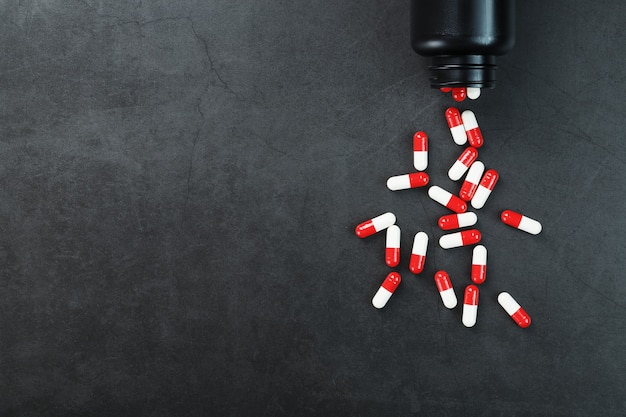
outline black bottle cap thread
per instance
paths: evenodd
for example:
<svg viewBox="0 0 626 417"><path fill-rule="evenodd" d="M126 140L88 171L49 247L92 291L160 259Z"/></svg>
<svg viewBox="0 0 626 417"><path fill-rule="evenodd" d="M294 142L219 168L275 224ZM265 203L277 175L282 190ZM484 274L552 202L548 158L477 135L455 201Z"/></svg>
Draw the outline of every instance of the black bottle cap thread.
<svg viewBox="0 0 626 417"><path fill-rule="evenodd" d="M450 87L475 87L483 89L495 87L496 73L495 56L491 55L445 55L431 57L431 65L429 66L431 87L435 88Z"/></svg>

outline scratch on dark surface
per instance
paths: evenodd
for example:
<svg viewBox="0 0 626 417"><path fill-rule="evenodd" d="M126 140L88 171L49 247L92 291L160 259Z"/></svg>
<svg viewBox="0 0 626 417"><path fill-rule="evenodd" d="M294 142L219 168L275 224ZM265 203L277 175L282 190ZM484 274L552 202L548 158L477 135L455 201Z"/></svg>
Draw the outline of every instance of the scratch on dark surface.
<svg viewBox="0 0 626 417"><path fill-rule="evenodd" d="M608 157L613 157L621 163L621 164L626 165L626 161L615 154L615 152L611 150L606 148L606 147L595 142L591 136L584 131L580 127L573 123L572 122L572 126L576 132L580 134L582 140L583 140L591 145L604 151L608 154Z"/></svg>
<svg viewBox="0 0 626 417"><path fill-rule="evenodd" d="M394 3L392 2L388 2L386 7L379 13L379 18L371 25L367 31L364 31L364 35L359 37L351 43L344 48L347 50L352 50L357 44L375 34L376 32L372 29L377 27L380 22L387 17L387 12Z"/></svg>
<svg viewBox="0 0 626 417"><path fill-rule="evenodd" d="M558 86L553 82L537 73L531 70L527 69L517 66L513 65L509 65L508 67L531 76L531 77L542 81L551 88L559 92L574 101L578 101L578 98L569 91L562 88Z"/></svg>
<svg viewBox="0 0 626 417"><path fill-rule="evenodd" d="M208 70L214 74L222 88L237 98L239 98L238 94L236 93L224 79L221 73L217 70L215 62L213 58L207 41L198 33L193 20L190 16L169 16L145 21L137 20L126 20L119 16L100 13L96 8L85 0L76 0L80 3L92 10L97 16L117 21L116 26L131 25L135 25L141 28L150 25L166 21L177 21L184 20L188 22L191 30L196 40L200 42L203 47L204 53L208 63Z"/></svg>
<svg viewBox="0 0 626 417"><path fill-rule="evenodd" d="M580 278L574 273L570 269L566 264L565 270L573 277L583 285L591 290L602 298L614 304L621 309L626 310L626 305L620 304L617 300L613 298L609 295L604 293L590 284L589 282ZM594 274L590 279L594 280L603 273L605 272L605 269Z"/></svg>
<svg viewBox="0 0 626 417"><path fill-rule="evenodd" d="M368 158L375 158L375 153L370 151L373 148L387 145L395 138L391 136L384 142L371 141L367 147L351 147L351 150L348 152L326 156L321 158L307 160L307 164L315 164L321 162L338 158L347 158L364 154L368 156ZM329 129L342 121L346 116L363 107L363 104L352 108L338 119L331 122L321 127L320 130L324 130ZM431 108L440 104L434 99L429 105L421 107L415 114L416 117L426 112ZM378 94L388 90L394 86L396 86L401 82L399 81L380 91ZM382 126L381 130L388 126L390 122L388 121ZM369 100L377 95L373 95L366 100ZM412 78L413 77L408 77L400 81L404 81L408 78Z"/></svg>
<svg viewBox="0 0 626 417"><path fill-rule="evenodd" d="M191 188L191 182L193 170L193 162L198 140L201 132L201 128L199 126L193 139L192 145L189 158L189 162L186 183L186 189L185 204L187 204L189 199Z"/></svg>
<svg viewBox="0 0 626 417"><path fill-rule="evenodd" d="M203 45L206 57L209 63L209 70L213 72L221 84L224 89L233 95L237 98L239 98L236 92L231 89L228 83L225 82L221 75L216 68L212 57L210 51L207 41L199 35L195 27L193 20L188 16L184 18L189 22L192 31L197 40Z"/></svg>
<svg viewBox="0 0 626 417"><path fill-rule="evenodd" d="M362 108L364 103L370 102L373 99L403 84L407 81L418 77L418 74L414 74L395 81L391 84L384 87L378 90L374 93L361 100L360 104L352 107L345 110L345 113L342 114L341 118L344 118L351 114L358 109ZM331 122L321 128L326 128L333 125L335 123ZM431 101L431 106L439 103L435 101Z"/></svg>

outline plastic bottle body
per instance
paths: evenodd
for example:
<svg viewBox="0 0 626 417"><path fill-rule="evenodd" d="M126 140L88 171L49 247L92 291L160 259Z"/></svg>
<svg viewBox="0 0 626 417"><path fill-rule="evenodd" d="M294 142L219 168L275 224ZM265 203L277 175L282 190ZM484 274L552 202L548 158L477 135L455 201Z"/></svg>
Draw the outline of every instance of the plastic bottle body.
<svg viewBox="0 0 626 417"><path fill-rule="evenodd" d="M431 86L435 88L448 87L466 87L491 88L495 86L495 57L506 53L511 50L515 42L515 0L412 0L411 13L411 43L414 50L423 56L431 57L430 74Z"/></svg>

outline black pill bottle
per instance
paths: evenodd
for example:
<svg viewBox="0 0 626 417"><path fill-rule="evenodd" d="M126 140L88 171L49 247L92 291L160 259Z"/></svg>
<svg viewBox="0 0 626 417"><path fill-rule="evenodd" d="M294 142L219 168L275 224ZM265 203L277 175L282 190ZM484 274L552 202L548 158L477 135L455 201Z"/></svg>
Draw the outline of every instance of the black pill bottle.
<svg viewBox="0 0 626 417"><path fill-rule="evenodd" d="M411 45L418 54L430 58L430 83L433 88L459 87L494 88L496 80L496 56L504 54L511 50L515 42L515 0L412 0L411 9Z"/></svg>

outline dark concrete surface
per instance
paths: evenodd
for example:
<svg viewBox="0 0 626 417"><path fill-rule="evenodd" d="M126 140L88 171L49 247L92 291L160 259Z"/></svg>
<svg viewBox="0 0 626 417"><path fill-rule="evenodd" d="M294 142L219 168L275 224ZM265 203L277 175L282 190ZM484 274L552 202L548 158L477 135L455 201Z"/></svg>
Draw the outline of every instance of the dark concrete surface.
<svg viewBox="0 0 626 417"><path fill-rule="evenodd" d="M467 278L471 248L444 251L437 246L436 218L446 213L421 190L392 193L385 188L386 177L411 171L411 134L421 128L431 136L430 182L454 190L445 173L461 149L451 142L442 113L453 99L427 87L426 61L410 51L407 1L165 1L25 0L0 3L0 416L626 416L626 276L626 141L626 3L620 0L518 1L517 47L499 62L498 87L459 107L474 109L486 139L479 158L502 175L478 222L489 252L488 279L481 289L478 323L472 330L462 327L460 307L450 312L441 305L432 278L437 268L449 271L460 297ZM357 223L388 210L395 212L402 230L402 284L383 311L374 310L370 300L389 270L383 263L383 234L362 241L352 233ZM504 208L516 209L542 221L545 230L536 238L501 225L497 215ZM406 267L413 234L422 228L432 236L425 273L417 278ZM528 330L518 329L496 303L496 295L506 289L531 313L534 322Z"/></svg>

